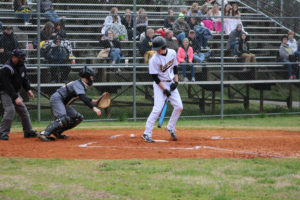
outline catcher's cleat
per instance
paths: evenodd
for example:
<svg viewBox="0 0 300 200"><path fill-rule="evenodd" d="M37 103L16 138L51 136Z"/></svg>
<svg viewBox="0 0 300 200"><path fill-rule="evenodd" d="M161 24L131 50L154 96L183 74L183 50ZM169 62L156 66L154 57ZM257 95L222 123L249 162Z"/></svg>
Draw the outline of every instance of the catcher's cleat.
<svg viewBox="0 0 300 200"><path fill-rule="evenodd" d="M58 139L67 139L68 137L68 135L62 134L58 134L60 135L56 135L54 136Z"/></svg>
<svg viewBox="0 0 300 200"><path fill-rule="evenodd" d="M37 137L41 140L46 142L51 141L55 141L55 138L50 136L46 136L44 133L44 131L42 131L42 132L37 134Z"/></svg>
<svg viewBox="0 0 300 200"><path fill-rule="evenodd" d="M145 141L149 143L153 143L154 141L155 140L151 140L153 139L149 136L145 134L144 134L141 136L144 140Z"/></svg>
<svg viewBox="0 0 300 200"><path fill-rule="evenodd" d="M167 128L167 130L170 134L171 137L173 141L177 141L178 139L176 135L175 130L174 131L172 130L168 130Z"/></svg>
<svg viewBox="0 0 300 200"><path fill-rule="evenodd" d="M32 138L37 137L38 133L37 131L33 130L32 130L28 132L24 132L24 138Z"/></svg>

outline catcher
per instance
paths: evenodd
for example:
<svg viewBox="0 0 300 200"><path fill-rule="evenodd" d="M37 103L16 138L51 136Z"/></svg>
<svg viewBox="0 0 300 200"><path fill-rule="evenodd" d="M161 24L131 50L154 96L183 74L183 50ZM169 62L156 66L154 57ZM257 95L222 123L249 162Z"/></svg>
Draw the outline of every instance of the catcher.
<svg viewBox="0 0 300 200"><path fill-rule="evenodd" d="M86 92L89 87L93 85L93 82L95 73L93 69L89 67L85 66L79 73L81 79L73 81L60 88L51 96L50 100L51 108L52 112L56 119L43 131L37 135L42 141L46 141L55 140L55 138L50 136L52 134L59 139L63 139L67 138L67 135L61 134L65 131L75 127L83 120L83 116L70 106L72 102L78 99L82 100L84 103L96 113L98 117L101 115L101 111L95 106L97 105L104 109L110 105L110 97L108 93L102 98L101 97L97 100L92 100L86 96Z"/></svg>

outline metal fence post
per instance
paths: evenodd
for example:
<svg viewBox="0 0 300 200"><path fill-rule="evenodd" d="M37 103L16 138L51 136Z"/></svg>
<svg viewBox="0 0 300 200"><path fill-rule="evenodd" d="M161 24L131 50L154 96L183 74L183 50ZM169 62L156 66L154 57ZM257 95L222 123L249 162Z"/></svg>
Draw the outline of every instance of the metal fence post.
<svg viewBox="0 0 300 200"><path fill-rule="evenodd" d="M133 26L134 30L133 35L133 117L135 123L136 121L136 0L133 0Z"/></svg>
<svg viewBox="0 0 300 200"><path fill-rule="evenodd" d="M37 82L38 86L37 91L38 91L37 98L37 115L38 121L41 121L41 107L40 102L41 98L40 93L41 95L41 90L40 86L41 80L40 60L40 13L40 0L37 0L37 62L38 66L37 70Z"/></svg>
<svg viewBox="0 0 300 200"><path fill-rule="evenodd" d="M221 112L220 114L221 116L222 121L224 117L224 0L222 0L221 9Z"/></svg>

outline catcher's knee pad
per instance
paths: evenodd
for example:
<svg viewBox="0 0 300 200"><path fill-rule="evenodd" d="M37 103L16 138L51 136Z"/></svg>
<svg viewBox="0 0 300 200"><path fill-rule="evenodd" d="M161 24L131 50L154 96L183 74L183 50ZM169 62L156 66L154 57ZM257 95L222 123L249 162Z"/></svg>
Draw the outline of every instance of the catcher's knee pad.
<svg viewBox="0 0 300 200"><path fill-rule="evenodd" d="M45 128L44 135L48 136L52 133L55 133L60 130L64 128L69 126L71 120L69 116L65 115L52 122L46 129Z"/></svg>
<svg viewBox="0 0 300 200"><path fill-rule="evenodd" d="M77 117L71 118L71 122L69 126L71 128L75 127L76 126L82 122L84 118L84 116L79 113L75 116Z"/></svg>
<svg viewBox="0 0 300 200"><path fill-rule="evenodd" d="M56 120L60 121L59 122L61 127L65 127L69 126L70 122L71 122L71 118L69 116L65 115L64 115Z"/></svg>

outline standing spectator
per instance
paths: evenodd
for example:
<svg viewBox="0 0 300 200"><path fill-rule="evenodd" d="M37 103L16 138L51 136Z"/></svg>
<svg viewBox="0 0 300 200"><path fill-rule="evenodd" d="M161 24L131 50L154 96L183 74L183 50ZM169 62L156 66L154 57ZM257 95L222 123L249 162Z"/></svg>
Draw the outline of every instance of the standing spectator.
<svg viewBox="0 0 300 200"><path fill-rule="evenodd" d="M146 34L146 35L145 39L141 42L140 47L140 51L141 55L145 56L144 57L144 61L145 63L149 63L150 58L154 55L155 51L152 50L152 42L154 35L154 30L152 29L147 29Z"/></svg>
<svg viewBox="0 0 300 200"><path fill-rule="evenodd" d="M34 98L34 94L31 90L30 84L27 78L26 73L25 54L20 49L16 49L11 52L11 57L5 64L0 71L0 95L4 111L4 114L1 122L0 129L0 140L8 140L12 122L13 122L15 111L19 114L23 126L24 138L36 137L37 132L32 129L32 127L29 113L25 104L24 104L19 92L22 87L27 92L28 96Z"/></svg>
<svg viewBox="0 0 300 200"><path fill-rule="evenodd" d="M300 61L300 51L299 51L297 42L294 37L294 33L293 31L289 31L288 36L288 42L287 42L290 48L292 49L295 56L298 61Z"/></svg>
<svg viewBox="0 0 300 200"><path fill-rule="evenodd" d="M109 29L107 32L108 36L108 39L105 39L104 34L101 38L100 42L100 46L109 51L109 56L112 61L112 64L118 64L120 63L121 53L121 49L120 51L121 46L120 42L118 39L114 38L114 34L113 30ZM120 70L121 69L118 69L118 73Z"/></svg>
<svg viewBox="0 0 300 200"><path fill-rule="evenodd" d="M171 29L173 28L173 25L176 19L174 15L174 11L171 9L169 9L168 11L168 15L169 16L165 17L164 22L164 28Z"/></svg>
<svg viewBox="0 0 300 200"><path fill-rule="evenodd" d="M233 54L236 58L237 54L239 41L240 41L242 33L246 33L242 31L242 25L240 24L238 25L237 25L236 29L232 31L229 35L229 38L226 46L227 50L233 49L231 50L233 50Z"/></svg>
<svg viewBox="0 0 300 200"><path fill-rule="evenodd" d="M54 66L50 66L51 80L52 83L56 83L60 72L60 82L65 82L67 79L70 72L71 68L70 66L60 66L66 64L69 60L69 53L67 49L63 46L61 44L61 40L60 36L57 36L53 43L50 47L47 47L46 59L48 60L49 64L57 64Z"/></svg>
<svg viewBox="0 0 300 200"><path fill-rule="evenodd" d="M41 12L43 12L45 17L53 23L57 23L56 22L61 20L57 14L55 10L53 5L52 4L51 0L41 0L40 5Z"/></svg>
<svg viewBox="0 0 300 200"><path fill-rule="evenodd" d="M211 51L209 51L205 53L201 53L201 47L199 42L196 38L195 36L195 32L194 30L190 30L188 38L189 40L189 44L191 48L192 46L193 52L193 61L198 63L202 63L205 59L210 57L211 53Z"/></svg>
<svg viewBox="0 0 300 200"><path fill-rule="evenodd" d="M126 28L128 37L128 40L132 40L133 38L133 20L132 16L131 11L130 9L126 9L125 12L124 16L122 17L121 22Z"/></svg>
<svg viewBox="0 0 300 200"><path fill-rule="evenodd" d="M32 12L30 8L27 3L27 0L14 0L13 3L14 10L17 17L19 18L23 18L24 20L24 25L30 25L29 21L31 16L31 12Z"/></svg>
<svg viewBox="0 0 300 200"><path fill-rule="evenodd" d="M190 29L190 27L186 21L185 20L184 14L181 13L178 18L175 22L173 26L173 30L176 37L180 44L182 44L183 40L187 36Z"/></svg>
<svg viewBox="0 0 300 200"><path fill-rule="evenodd" d="M288 42L288 38L287 36L283 36L281 41L282 41L279 51L279 55L281 60L288 66L288 73L289 79L295 79L296 77L296 76L293 71L293 67L296 68L297 66L293 64L291 64L291 62L295 62L296 60L294 55L293 52L292 48L289 47Z"/></svg>
<svg viewBox="0 0 300 200"><path fill-rule="evenodd" d="M219 9L219 5L218 4L214 4L213 8L210 10L209 15L211 18L212 16L212 20L214 24L213 31L217 32L215 33L220 33L221 31L221 13Z"/></svg>
<svg viewBox="0 0 300 200"><path fill-rule="evenodd" d="M118 8L114 7L112 7L110 11L110 15L105 18L104 25L101 31L101 33L106 35L107 34L107 30L111 29L111 27L114 22L119 24L119 25L123 24L121 23L121 19L118 15ZM115 21L114 19L115 17Z"/></svg>
<svg viewBox="0 0 300 200"><path fill-rule="evenodd" d="M4 31L1 37L0 38L0 64L4 64L11 56L11 54L13 50L18 48L19 46L18 42L13 32L13 27L11 26L6 26Z"/></svg>
<svg viewBox="0 0 300 200"><path fill-rule="evenodd" d="M189 46L189 39L187 38L186 37L183 41L183 47L181 47L178 49L177 56L177 61L182 68L183 78L184 76L184 82L190 81L188 80L186 73L186 68L189 67L190 67L191 73L191 79L194 83L195 79L195 75L193 63L193 51L192 47Z"/></svg>
<svg viewBox="0 0 300 200"><path fill-rule="evenodd" d="M249 45L247 35L244 33L242 33L241 36L241 40L239 41L238 56L242 58L244 58L246 63L253 62L251 63L256 63L256 58L255 54L250 53Z"/></svg>
<svg viewBox="0 0 300 200"><path fill-rule="evenodd" d="M141 8L140 8L138 12L138 15L136 20L136 24L137 34L138 38L140 38L140 35L144 32L146 32L148 25L148 17L147 17L145 9Z"/></svg>
<svg viewBox="0 0 300 200"><path fill-rule="evenodd" d="M172 30L167 30L165 36L167 48L175 50L177 53L178 47L178 42L176 38L175 38Z"/></svg>

